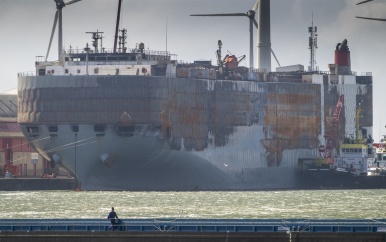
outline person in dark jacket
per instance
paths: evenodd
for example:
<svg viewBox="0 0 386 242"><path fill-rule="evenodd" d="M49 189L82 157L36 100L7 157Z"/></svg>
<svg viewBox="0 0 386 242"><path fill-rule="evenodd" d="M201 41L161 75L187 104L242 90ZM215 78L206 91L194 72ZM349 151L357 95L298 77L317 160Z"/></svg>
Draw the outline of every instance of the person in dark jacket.
<svg viewBox="0 0 386 242"><path fill-rule="evenodd" d="M111 224L110 230L115 230L115 224L117 224L117 221L118 217L115 211L114 212L114 207L112 207L112 209L110 213L108 214L107 219L110 220Z"/></svg>

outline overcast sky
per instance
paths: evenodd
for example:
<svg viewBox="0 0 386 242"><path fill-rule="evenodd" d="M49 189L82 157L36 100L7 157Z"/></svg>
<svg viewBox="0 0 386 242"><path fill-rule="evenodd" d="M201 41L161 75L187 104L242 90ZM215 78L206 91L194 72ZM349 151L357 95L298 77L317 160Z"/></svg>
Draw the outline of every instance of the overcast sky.
<svg viewBox="0 0 386 242"><path fill-rule="evenodd" d="M380 22L356 19L355 16L386 17L386 0L377 0L361 5L355 5L361 0L271 0L271 37L272 47L281 65L303 64L306 69L310 61L310 52L308 48L308 27L313 19L314 25L318 27L318 48L316 52L316 60L320 70L328 71L327 65L334 62L334 51L337 43L347 39L351 54L352 70L358 73L372 72L374 84L374 137L377 142L381 134L386 134L386 112L384 108L386 99L386 73L386 22ZM179 60L190 62L194 60L211 60L215 65L217 42L220 38L223 43L223 51L228 51L237 56L248 55L242 65L248 66L249 40L249 20L245 17L190 17L189 14L206 13L232 13L245 12L253 7L255 0L123 0L121 27L128 29L128 47L133 48L136 43L143 42L146 49L157 50L166 50L166 33L167 35L167 49L178 56ZM45 56L47 49L56 8L54 0L0 0L0 92L17 88L17 72L34 71L35 56ZM84 32L100 30L104 32L103 45L107 48L112 48L118 0L84 0L63 8L63 37L64 47L83 48L87 43L91 43L90 35ZM57 60L57 36L55 35L49 58L51 60ZM272 65L273 71L278 66L272 57Z"/></svg>

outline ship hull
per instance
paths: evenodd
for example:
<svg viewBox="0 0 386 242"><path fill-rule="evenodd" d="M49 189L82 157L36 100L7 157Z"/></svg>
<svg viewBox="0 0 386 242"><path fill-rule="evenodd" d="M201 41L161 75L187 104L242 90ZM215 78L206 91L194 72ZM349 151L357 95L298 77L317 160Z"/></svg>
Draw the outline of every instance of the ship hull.
<svg viewBox="0 0 386 242"><path fill-rule="evenodd" d="M368 176L362 175L358 176L354 174L347 172L338 172L331 170L327 171L307 171L303 170L299 172L297 177L298 179L298 184L304 189L362 189L386 189L386 176L382 175L378 175Z"/></svg>
<svg viewBox="0 0 386 242"><path fill-rule="evenodd" d="M357 105L368 107L366 117L362 122L363 126L372 129L372 80L357 82L353 76L333 84L321 75L315 75L311 84L296 80L288 82L259 82L181 78L122 76L57 76L19 77L19 101L18 120L24 134L31 143L45 158L65 167L78 178L82 188L88 190L187 190L251 190L304 189L304 181L299 178L298 160L305 157L317 157L322 140L330 123L329 118L340 95L345 95L345 115L340 122L342 136L354 132L353 118Z"/></svg>

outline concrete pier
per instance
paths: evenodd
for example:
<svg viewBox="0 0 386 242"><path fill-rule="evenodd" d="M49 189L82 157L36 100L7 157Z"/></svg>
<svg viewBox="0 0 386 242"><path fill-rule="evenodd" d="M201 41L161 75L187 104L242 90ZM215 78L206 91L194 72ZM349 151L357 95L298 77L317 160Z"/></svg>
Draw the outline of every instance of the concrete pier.
<svg viewBox="0 0 386 242"><path fill-rule="evenodd" d="M273 242L322 242L326 241L333 242L376 242L386 241L386 220L308 220L292 219L286 220L274 219L169 219L123 219L121 223L115 227L115 231L111 231L110 223L104 219L0 219L0 242L22 242L26 241L41 242L53 241L60 242L100 242L104 241L115 242L128 241L137 242L178 242L206 241L215 242L219 241L236 242L248 241Z"/></svg>

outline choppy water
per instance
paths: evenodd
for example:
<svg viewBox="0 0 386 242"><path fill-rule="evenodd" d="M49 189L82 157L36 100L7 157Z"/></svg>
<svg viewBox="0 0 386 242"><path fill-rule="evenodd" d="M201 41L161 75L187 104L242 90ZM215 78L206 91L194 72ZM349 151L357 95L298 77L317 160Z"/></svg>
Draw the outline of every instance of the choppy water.
<svg viewBox="0 0 386 242"><path fill-rule="evenodd" d="M321 190L316 191L287 191L265 192L111 192L39 191L17 192L0 192L0 204L1 218L98 218L105 219L112 206L114 206L120 218L212 218L235 219L265 219L269 218L278 219L298 218L311 219L375 219L386 218L386 190Z"/></svg>

